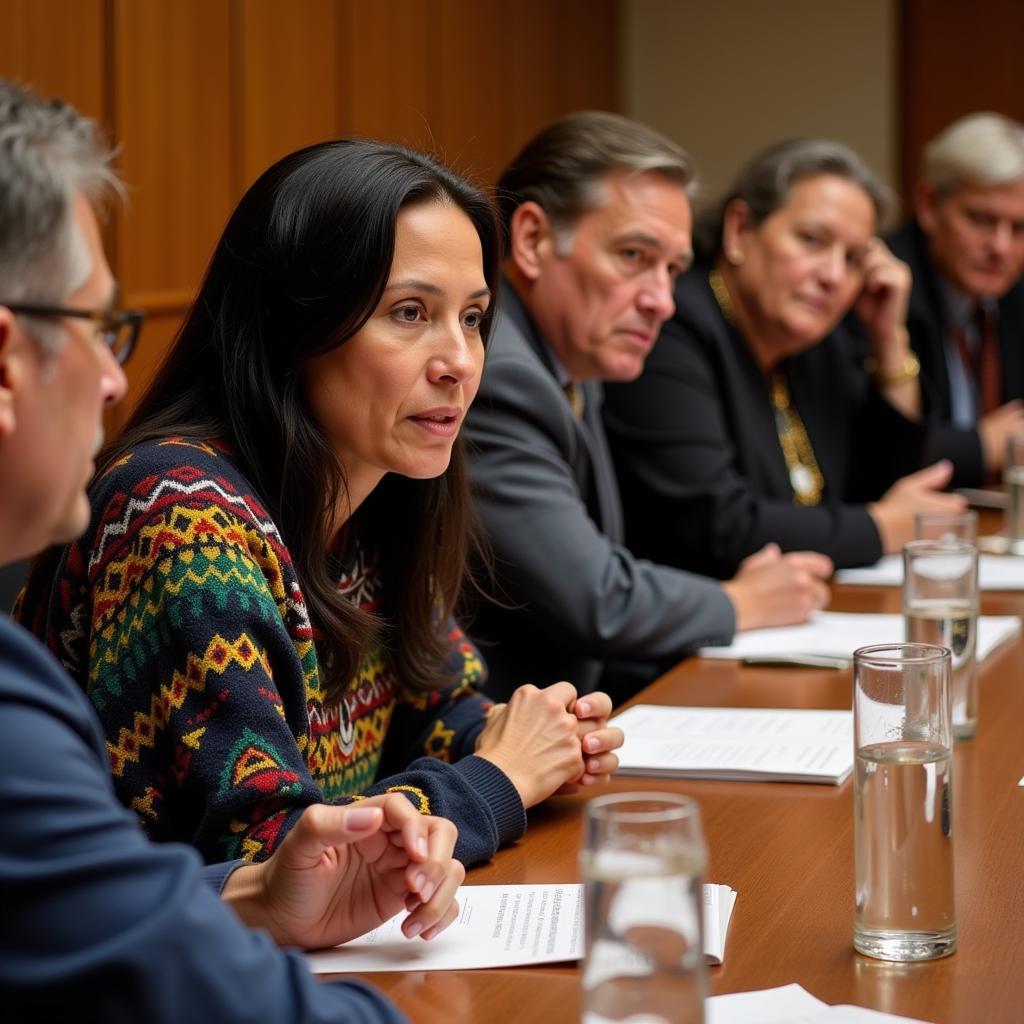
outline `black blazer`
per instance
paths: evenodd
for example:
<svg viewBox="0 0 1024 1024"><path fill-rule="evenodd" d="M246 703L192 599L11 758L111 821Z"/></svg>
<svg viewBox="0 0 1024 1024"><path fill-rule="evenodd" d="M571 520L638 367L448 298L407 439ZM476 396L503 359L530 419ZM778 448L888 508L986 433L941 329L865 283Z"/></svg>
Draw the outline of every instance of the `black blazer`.
<svg viewBox="0 0 1024 1024"><path fill-rule="evenodd" d="M926 237L916 221L911 221L886 239L893 253L909 265L914 277L907 322L912 347L920 360L923 380L934 403L935 422L926 451L926 461L948 458L955 464L953 486L976 486L982 483L985 475L980 438L976 429L963 429L952 426L950 386L945 350L947 315L937 272L928 255ZM998 301L998 335L1002 361L1002 401L1024 397L1024 282L1022 278Z"/></svg>
<svg viewBox="0 0 1024 1024"><path fill-rule="evenodd" d="M879 396L854 360L851 343L842 326L813 348L783 362L793 402L803 421L826 484L823 503L812 508L796 507L765 380L739 333L724 320L708 283L706 268L696 268L680 278L675 295L677 313L665 326L641 378L630 384L606 385L605 418L624 503L628 544L639 555L725 578L733 576L741 560L773 540L785 550L815 550L829 555L838 567L872 562L882 554L881 539L863 502L877 499L899 477L920 467L926 429L906 419Z"/></svg>

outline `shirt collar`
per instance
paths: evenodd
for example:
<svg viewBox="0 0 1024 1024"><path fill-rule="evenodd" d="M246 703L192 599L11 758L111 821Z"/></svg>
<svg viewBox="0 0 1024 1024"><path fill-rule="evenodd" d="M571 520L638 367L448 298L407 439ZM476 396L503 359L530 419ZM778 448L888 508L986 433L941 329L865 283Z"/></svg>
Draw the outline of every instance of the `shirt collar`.
<svg viewBox="0 0 1024 1024"><path fill-rule="evenodd" d="M995 316L998 309L997 300L990 298L976 299L940 275L938 282L951 325L955 328L962 329L970 324L975 310L979 305L991 316Z"/></svg>
<svg viewBox="0 0 1024 1024"><path fill-rule="evenodd" d="M564 365L549 344L545 340L544 343L557 381L563 389L572 383L572 379Z"/></svg>

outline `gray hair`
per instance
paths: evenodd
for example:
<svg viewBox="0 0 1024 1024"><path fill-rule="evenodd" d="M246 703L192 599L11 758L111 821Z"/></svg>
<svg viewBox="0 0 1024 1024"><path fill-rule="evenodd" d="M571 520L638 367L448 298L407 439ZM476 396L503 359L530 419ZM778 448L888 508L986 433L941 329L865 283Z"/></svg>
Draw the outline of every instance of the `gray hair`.
<svg viewBox="0 0 1024 1024"><path fill-rule="evenodd" d="M757 155L745 166L722 198L697 216L694 232L694 247L700 261L711 262L721 254L725 210L734 200L742 200L748 208L754 225L760 224L787 202L792 188L801 179L824 174L839 176L859 186L872 202L878 224L883 222L892 203L892 192L858 154L845 144L820 138L800 138L777 143Z"/></svg>
<svg viewBox="0 0 1024 1024"><path fill-rule="evenodd" d="M121 184L110 166L111 152L100 140L92 123L63 101L42 99L23 87L0 78L0 303L21 301L60 303L86 280L92 270L86 244L75 227L72 206L76 193L97 202L111 192L120 193ZM44 349L54 349L60 336L53 324L38 317L23 317L31 334Z"/></svg>
<svg viewBox="0 0 1024 1024"><path fill-rule="evenodd" d="M609 172L620 170L636 173L655 172L675 182L689 196L695 187L695 169L689 156L676 144L647 126L617 114L601 111L581 111L561 117L531 139L511 162L498 181L496 198L507 245L510 238L510 225L515 210L525 201L534 201L544 210L555 230L564 239L581 215L604 204L602 180Z"/></svg>
<svg viewBox="0 0 1024 1024"><path fill-rule="evenodd" d="M997 113L981 112L968 115L950 124L924 148L923 180L933 187L941 199L963 183L984 187L1004 185L1024 178L1024 126Z"/></svg>

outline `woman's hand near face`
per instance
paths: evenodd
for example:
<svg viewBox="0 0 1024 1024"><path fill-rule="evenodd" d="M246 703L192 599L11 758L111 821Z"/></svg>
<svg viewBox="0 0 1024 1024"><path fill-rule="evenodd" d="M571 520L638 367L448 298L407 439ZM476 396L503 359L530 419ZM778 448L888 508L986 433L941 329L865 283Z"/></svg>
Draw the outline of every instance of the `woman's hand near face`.
<svg viewBox="0 0 1024 1024"><path fill-rule="evenodd" d="M875 356L882 371L893 371L902 367L909 348L909 341L905 326L912 279L909 267L893 255L881 239L873 238L869 243L862 262L864 278L863 287L854 307L855 311L871 338Z"/></svg>
<svg viewBox="0 0 1024 1024"><path fill-rule="evenodd" d="M909 267L894 256L880 239L873 238L863 260L864 284L854 309L870 336L874 363L872 376L877 387L888 402L909 419L919 419L922 412L921 393L916 364L911 358L909 334L905 325L912 279Z"/></svg>
<svg viewBox="0 0 1024 1024"><path fill-rule="evenodd" d="M515 691L507 704L493 707L477 742L475 754L490 761L503 771L517 789L525 807L531 807L549 796L565 784L581 781L585 771L580 736L581 722L574 713L577 695L574 687L567 682L560 682L542 689L532 685L521 686Z"/></svg>

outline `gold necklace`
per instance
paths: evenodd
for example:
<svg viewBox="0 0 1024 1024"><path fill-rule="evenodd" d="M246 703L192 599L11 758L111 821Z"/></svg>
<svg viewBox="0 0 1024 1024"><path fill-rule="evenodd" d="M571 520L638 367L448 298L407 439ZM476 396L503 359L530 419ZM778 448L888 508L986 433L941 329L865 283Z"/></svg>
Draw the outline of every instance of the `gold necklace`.
<svg viewBox="0 0 1024 1024"><path fill-rule="evenodd" d="M771 378L769 395L774 415L776 430L794 495L793 503L803 506L814 506L821 503L825 483L805 427L792 401L784 372L775 369ZM715 268L708 275L709 284L724 318L735 328L736 324L731 298L724 280Z"/></svg>
<svg viewBox="0 0 1024 1024"><path fill-rule="evenodd" d="M782 371L776 370L772 375L770 396L775 416L776 429L794 493L794 503L803 506L815 506L820 504L824 488L824 480L814 454L807 432L795 407L792 403L787 382Z"/></svg>

